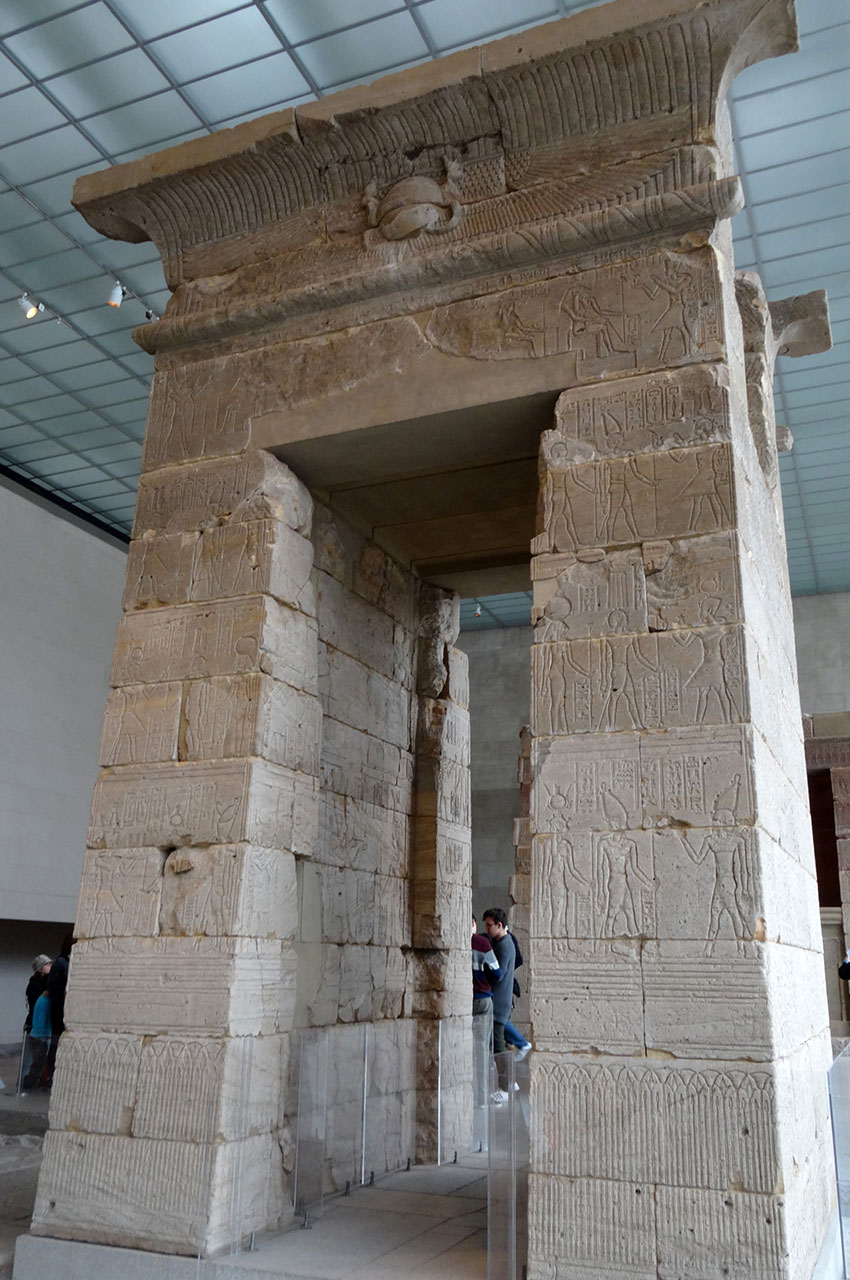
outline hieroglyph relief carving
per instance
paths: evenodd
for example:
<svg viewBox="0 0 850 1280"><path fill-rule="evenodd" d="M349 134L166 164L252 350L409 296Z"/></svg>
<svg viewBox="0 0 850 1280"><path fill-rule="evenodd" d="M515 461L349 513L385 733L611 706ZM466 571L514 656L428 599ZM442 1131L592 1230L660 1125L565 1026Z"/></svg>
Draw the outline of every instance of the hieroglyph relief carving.
<svg viewBox="0 0 850 1280"><path fill-rule="evenodd" d="M525 359L570 354L575 360L575 380L584 381L598 375L680 363L722 355L722 318L713 256L710 250L683 256L664 252L637 256L629 261L592 267L572 277L519 287L434 311L425 334L430 344L449 354L485 360Z"/></svg>
<svg viewBox="0 0 850 1280"><path fill-rule="evenodd" d="M711 956L718 939L744 944L755 936L756 875L751 830L725 827L696 830L615 831L607 833L583 832L534 838L532 865L531 918L533 936L555 939L672 938L700 940L706 956Z"/></svg>
<svg viewBox="0 0 850 1280"><path fill-rule="evenodd" d="M745 727L707 727L692 729L672 729L664 733L639 734L624 732L596 737L537 739L533 745L534 784L531 795L534 832L556 834L577 831L633 830L685 822L695 826L726 825L730 813L736 823L750 823L755 819L751 779L751 743Z"/></svg>
<svg viewBox="0 0 850 1280"><path fill-rule="evenodd" d="M164 855L157 847L131 848L118 852L106 849L88 849L85 856L80 894L76 917L76 933L79 938L122 936L154 936L158 931L158 924Z"/></svg>
<svg viewBox="0 0 850 1280"><path fill-rule="evenodd" d="M557 467L602 457L612 457L727 441L730 437L727 391L723 366L701 365L676 371L666 371L650 376L619 380L614 384L564 391L556 406L556 429L544 433L541 442L541 457L548 466Z"/></svg>
<svg viewBox="0 0 850 1280"><path fill-rule="evenodd" d="M730 724L748 717L748 702L743 670L743 637L741 628L706 628L696 631L687 630L632 636L612 635L600 640L575 640L532 647L532 726L535 734L554 735L624 730L685 727L697 724Z"/></svg>
<svg viewBox="0 0 850 1280"><path fill-rule="evenodd" d="M561 470L546 470L543 481L544 530L532 543L532 553L633 544L640 541L680 537L686 533L707 534L730 528L734 517L730 446L722 444L573 465Z"/></svg>

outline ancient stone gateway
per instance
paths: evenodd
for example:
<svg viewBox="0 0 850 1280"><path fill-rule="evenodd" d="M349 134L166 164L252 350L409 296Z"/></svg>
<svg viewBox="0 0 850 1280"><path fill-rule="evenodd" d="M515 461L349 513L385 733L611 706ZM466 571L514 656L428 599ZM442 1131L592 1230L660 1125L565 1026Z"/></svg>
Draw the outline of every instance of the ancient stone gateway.
<svg viewBox="0 0 850 1280"><path fill-rule="evenodd" d="M756 277L735 278L727 219L741 206L723 98L730 79L748 63L795 47L789 0L616 3L84 179L74 200L105 235L157 244L174 294L165 316L137 336L157 356L135 530L93 811L63 1040L33 1231L15 1276L60 1274L81 1240L187 1255L220 1250L236 1173L245 1183L245 1229L273 1226L284 1212L292 1156L283 1085L294 1030L326 1025L343 1049L360 1023L371 1027L387 1066L380 1091L389 1161L406 1152L428 1160L460 1143L469 1101L469 882L468 721L453 588L485 585L530 563L535 588L529 890L534 973L529 1277L809 1277L833 1207L825 1082L828 1036L770 393L772 358L828 343L822 297L768 308Z"/></svg>

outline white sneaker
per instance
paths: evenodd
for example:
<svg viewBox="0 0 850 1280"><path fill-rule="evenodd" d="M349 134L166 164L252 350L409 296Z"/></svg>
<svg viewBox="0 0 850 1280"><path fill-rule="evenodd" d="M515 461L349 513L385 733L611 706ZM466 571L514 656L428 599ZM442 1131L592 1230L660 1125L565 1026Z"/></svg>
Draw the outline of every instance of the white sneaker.
<svg viewBox="0 0 850 1280"><path fill-rule="evenodd" d="M497 1090L490 1094L490 1100L495 1104L500 1105L508 1101L509 1095L505 1090Z"/></svg>
<svg viewBox="0 0 850 1280"><path fill-rule="evenodd" d="M526 1042L523 1046L516 1051L516 1061L522 1061L531 1051L532 1047L530 1042Z"/></svg>
<svg viewBox="0 0 850 1280"><path fill-rule="evenodd" d="M520 1086L516 1081L511 1084L511 1092L519 1092Z"/></svg>

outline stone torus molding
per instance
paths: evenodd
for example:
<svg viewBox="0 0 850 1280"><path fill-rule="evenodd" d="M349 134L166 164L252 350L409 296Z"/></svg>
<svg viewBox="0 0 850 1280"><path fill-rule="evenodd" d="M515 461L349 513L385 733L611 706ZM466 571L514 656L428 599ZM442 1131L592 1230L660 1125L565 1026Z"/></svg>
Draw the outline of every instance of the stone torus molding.
<svg viewBox="0 0 850 1280"><path fill-rule="evenodd" d="M694 8L681 0L621 1L311 103L79 180L73 201L91 224L110 237L156 243L175 294L162 321L138 331L139 343L152 353L289 325L297 336L337 329L356 322L412 311L413 288L418 306L464 296L473 280L540 268L602 246L660 235L691 236L738 211L742 194L733 174L724 100L727 84L746 64L795 49L794 10L789 0L711 0Z"/></svg>

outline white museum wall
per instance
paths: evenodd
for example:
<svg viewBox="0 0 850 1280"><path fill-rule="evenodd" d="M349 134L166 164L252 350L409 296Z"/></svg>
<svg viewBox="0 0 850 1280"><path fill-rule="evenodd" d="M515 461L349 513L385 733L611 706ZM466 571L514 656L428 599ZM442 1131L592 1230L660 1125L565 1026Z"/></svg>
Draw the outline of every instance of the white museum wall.
<svg viewBox="0 0 850 1280"><path fill-rule="evenodd" d="M23 992L35 953L57 949L68 923L74 919L92 790L97 772L97 753L114 639L120 613L126 557L123 545L55 512L11 482L0 481L0 809L0 1044L12 1043L20 1034Z"/></svg>
<svg viewBox="0 0 850 1280"><path fill-rule="evenodd" d="M793 599L795 634L802 711L807 714L818 715L850 710L850 593L843 592L818 595L800 596Z"/></svg>

